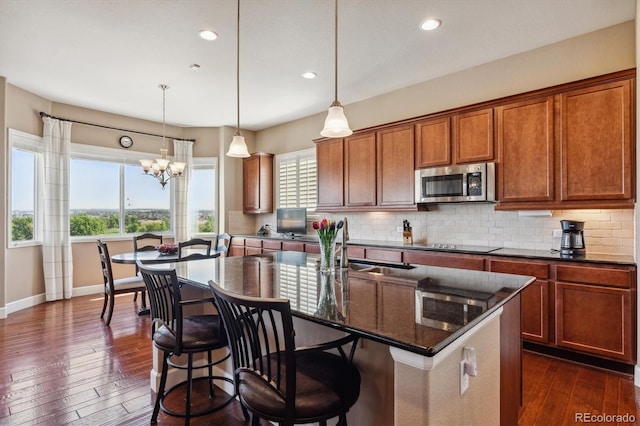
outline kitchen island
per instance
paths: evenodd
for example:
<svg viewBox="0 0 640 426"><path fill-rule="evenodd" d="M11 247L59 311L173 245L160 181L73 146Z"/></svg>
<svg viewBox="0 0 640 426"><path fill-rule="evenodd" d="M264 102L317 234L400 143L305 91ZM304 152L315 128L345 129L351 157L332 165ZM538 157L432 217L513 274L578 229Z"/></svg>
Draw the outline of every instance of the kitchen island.
<svg viewBox="0 0 640 426"><path fill-rule="evenodd" d="M338 269L325 281L317 269L317 256L296 252L276 252L252 256L222 258L171 264L181 279L195 289L208 289L207 281L212 280L230 291L252 296L290 299L296 327L296 344L301 345L332 339L344 333L354 333L364 338L357 349L355 361L363 376L360 398L348 415L351 424L376 424L509 423L518 418L520 371L520 291L535 280L531 277L445 268L407 265L385 266L351 262L348 269ZM460 375L463 348L472 348L477 361L477 376L468 378L469 388L462 395ZM505 385L509 390L510 402L500 392ZM509 321L500 321L509 311ZM510 379L512 383L501 383L501 379Z"/></svg>

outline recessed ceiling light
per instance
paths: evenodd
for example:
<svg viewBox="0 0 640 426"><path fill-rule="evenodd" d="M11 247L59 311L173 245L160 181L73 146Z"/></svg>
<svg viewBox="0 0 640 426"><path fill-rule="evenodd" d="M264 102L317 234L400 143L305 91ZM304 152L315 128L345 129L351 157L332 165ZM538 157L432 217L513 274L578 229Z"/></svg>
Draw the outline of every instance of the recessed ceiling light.
<svg viewBox="0 0 640 426"><path fill-rule="evenodd" d="M217 39L218 35L214 32L210 30L201 30L199 33L200 37L205 40L210 41Z"/></svg>
<svg viewBox="0 0 640 426"><path fill-rule="evenodd" d="M302 77L306 79L312 79L316 77L317 75L317 73L313 72L304 72L303 74L302 72Z"/></svg>
<svg viewBox="0 0 640 426"><path fill-rule="evenodd" d="M189 66L189 69L193 71L196 71L200 69L200 65L194 63Z"/></svg>
<svg viewBox="0 0 640 426"><path fill-rule="evenodd" d="M435 19L431 18L426 20L420 25L420 29L428 31L433 30L437 28L441 25L441 21L438 19Z"/></svg>

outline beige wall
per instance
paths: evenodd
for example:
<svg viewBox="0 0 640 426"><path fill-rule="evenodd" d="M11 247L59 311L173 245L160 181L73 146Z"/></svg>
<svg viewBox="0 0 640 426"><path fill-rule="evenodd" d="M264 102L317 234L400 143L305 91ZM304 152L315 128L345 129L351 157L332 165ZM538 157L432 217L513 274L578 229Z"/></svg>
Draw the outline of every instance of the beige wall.
<svg viewBox="0 0 640 426"><path fill-rule="evenodd" d="M0 164L4 164L5 173L0 176L0 188L3 188L3 193L2 200L5 200L2 205L6 205L6 192L7 170L5 156L6 158L7 146L6 138L7 132L6 120L7 102L7 83L6 78L0 76L0 145L2 148L0 155L4 158ZM5 290L8 276L5 266L6 244L0 245L0 270L3 272L0 275L0 313L4 312L6 304ZM1 223L6 223L6 208L0 207L0 216L2 219ZM6 241L6 229L1 229L0 234L2 237L0 241ZM5 316L0 314L0 317Z"/></svg>
<svg viewBox="0 0 640 426"><path fill-rule="evenodd" d="M3 254L2 259L7 266L3 269L5 273L5 286L4 290L5 302L8 303L44 293L44 280L42 268L42 254L40 246L34 246L11 248L6 249L7 245L6 227L2 227ZM6 127L42 137L42 120L39 115L39 111L50 113L52 104L49 100L38 96L12 85L7 84L7 95ZM2 184L4 194L0 212L2 223L7 223L7 197L8 185ZM6 154L8 151L4 142L2 152L4 169L8 171ZM4 182L9 182L6 172L3 176ZM7 137L5 131L2 138Z"/></svg>

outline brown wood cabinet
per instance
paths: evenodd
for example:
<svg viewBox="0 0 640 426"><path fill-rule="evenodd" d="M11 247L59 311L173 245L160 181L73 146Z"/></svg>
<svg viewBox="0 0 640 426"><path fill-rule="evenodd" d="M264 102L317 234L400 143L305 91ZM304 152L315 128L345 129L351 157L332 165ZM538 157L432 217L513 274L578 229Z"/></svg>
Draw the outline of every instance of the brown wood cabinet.
<svg viewBox="0 0 640 426"><path fill-rule="evenodd" d="M377 142L377 204L382 207L413 206L415 201L414 183L415 179L414 166L414 129L412 125L405 125L387 129L377 132L376 138Z"/></svg>
<svg viewBox="0 0 640 426"><path fill-rule="evenodd" d="M316 142L318 193L317 211L372 211L395 210L418 210L414 201L414 167L415 163L414 130L413 125L402 125L375 131L364 132L339 140L322 140Z"/></svg>
<svg viewBox="0 0 640 426"><path fill-rule="evenodd" d="M451 150L451 131L450 127L451 118L447 116L434 118L421 121L415 124L416 152L416 169L429 167L449 165L452 161Z"/></svg>
<svg viewBox="0 0 640 426"><path fill-rule="evenodd" d="M632 325L632 307L631 292L627 290L590 285L555 282L556 317L556 345L562 347L629 362L635 359L633 355L635 350L631 343L636 339L631 335Z"/></svg>
<svg viewBox="0 0 640 426"><path fill-rule="evenodd" d="M484 109L457 114L453 116L453 141L454 164L473 163L492 161L494 158L493 107Z"/></svg>
<svg viewBox="0 0 640 426"><path fill-rule="evenodd" d="M251 157L243 158L243 213L273 213L273 154L259 152L251 154Z"/></svg>
<svg viewBox="0 0 640 426"><path fill-rule="evenodd" d="M329 139L316 143L317 184L317 208L342 208L344 204L344 143L343 139Z"/></svg>
<svg viewBox="0 0 640 426"><path fill-rule="evenodd" d="M403 262L409 264L447 267L480 271L485 270L485 260L479 256L460 255L456 254L431 252L418 250L405 250L403 253Z"/></svg>
<svg viewBox="0 0 640 426"><path fill-rule="evenodd" d="M378 292L379 296L378 305L378 328L382 334L392 333L408 340L414 340L416 335L415 306L415 298L416 282L408 281L401 283L394 281L389 281L381 279L378 283ZM407 328L406 324L414 325Z"/></svg>
<svg viewBox="0 0 640 426"><path fill-rule="evenodd" d="M375 133L371 132L352 136L344 139L345 165L345 207L353 207L374 206L377 204L376 195L376 141Z"/></svg>
<svg viewBox="0 0 640 426"><path fill-rule="evenodd" d="M536 276L536 281L528 286L521 294L522 306L522 335L524 339L531 341L542 343L549 343L549 307L548 303L549 297L548 292L549 284L548 280L549 276L549 265L545 262L490 259L488 271L494 272Z"/></svg>
<svg viewBox="0 0 640 426"><path fill-rule="evenodd" d="M635 143L633 119L634 105L632 94L635 84L635 78L626 76L618 77L612 81L584 82L581 87L506 105L496 107L496 130L499 158L497 170L498 200L497 210L530 209L592 208L632 208L635 195Z"/></svg>
<svg viewBox="0 0 640 426"><path fill-rule="evenodd" d="M630 79L563 93L559 98L561 122L560 140L561 146L561 178L562 182L561 199L565 201L632 199L632 168L634 157L632 142L631 122L633 115L631 96L633 85Z"/></svg>
<svg viewBox="0 0 640 426"><path fill-rule="evenodd" d="M549 202L554 200L555 175L554 148L554 106L553 95L541 98L514 103L496 108L496 130L498 149L499 165L497 169L497 195L501 203L529 201Z"/></svg>

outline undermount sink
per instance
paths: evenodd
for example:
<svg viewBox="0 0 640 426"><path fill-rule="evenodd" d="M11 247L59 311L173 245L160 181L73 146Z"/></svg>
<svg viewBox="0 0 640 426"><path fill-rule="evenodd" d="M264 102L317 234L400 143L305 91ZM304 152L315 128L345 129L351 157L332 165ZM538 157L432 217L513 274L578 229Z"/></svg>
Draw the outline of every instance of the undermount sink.
<svg viewBox="0 0 640 426"><path fill-rule="evenodd" d="M414 269L416 266L405 264L397 264L381 262L359 260L355 261L349 261L349 269L360 272L368 272L376 274L387 274L394 270L403 270Z"/></svg>

